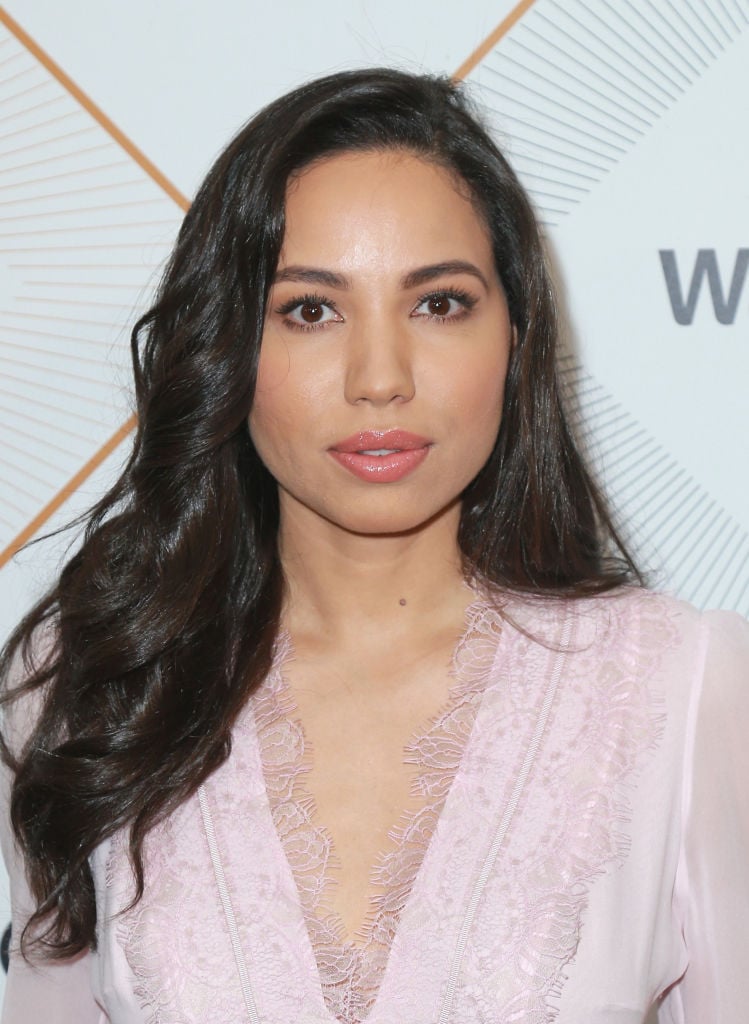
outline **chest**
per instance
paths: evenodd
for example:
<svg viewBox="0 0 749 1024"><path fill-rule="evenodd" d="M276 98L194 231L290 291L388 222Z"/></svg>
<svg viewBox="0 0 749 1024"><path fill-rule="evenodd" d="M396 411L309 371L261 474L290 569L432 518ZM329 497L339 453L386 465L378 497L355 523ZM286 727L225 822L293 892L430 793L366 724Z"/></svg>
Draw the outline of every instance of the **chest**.
<svg viewBox="0 0 749 1024"><path fill-rule="evenodd" d="M418 816L440 810L422 775L425 745L435 746L448 735L455 739L455 718L469 715L478 703L479 691L455 676L450 664L451 649L373 670L373 666L285 663L254 698L264 776L273 814L289 860L297 870L304 867L295 859L299 846L309 846L303 836L316 835L330 853L326 866L316 865L324 877L325 897L305 909L322 921L335 921L334 931L347 943L366 947L377 900L386 897L394 862L402 851L404 833ZM294 757L288 760L281 780L275 754L278 730L295 735ZM443 760L441 789L445 790L456 769L461 750L456 744L453 758ZM289 801L296 805L295 819L300 826L290 833L287 827ZM322 691L316 684L321 677L326 681Z"/></svg>

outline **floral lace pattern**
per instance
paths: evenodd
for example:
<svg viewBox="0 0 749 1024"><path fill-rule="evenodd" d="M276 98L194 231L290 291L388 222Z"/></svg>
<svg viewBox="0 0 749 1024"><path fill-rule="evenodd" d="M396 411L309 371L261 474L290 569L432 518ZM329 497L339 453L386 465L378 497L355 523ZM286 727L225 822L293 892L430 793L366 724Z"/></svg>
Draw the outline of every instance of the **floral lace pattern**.
<svg viewBox="0 0 749 1024"><path fill-rule="evenodd" d="M504 849L505 870L493 872L484 894L484 907L503 907L507 924L501 928L484 912L474 930L476 955L467 960L457 1001L461 1008L457 1021L513 1020L549 1024L558 1017L558 1004L567 976L566 969L576 956L592 881L626 860L630 841L625 827L632 817L626 790L648 754L658 748L665 722L662 696L651 688L664 653L675 641L676 631L657 599L647 595L640 603L637 629L627 628L632 606L617 597L581 602L572 608L575 632L572 648L564 658L564 683L554 701L545 736ZM542 670L543 648L524 639L516 647L507 713L519 717L534 701L532 689ZM544 628L543 615L535 615L534 631L548 632L556 615L552 611ZM608 601L608 617L597 615L596 602Z"/></svg>
<svg viewBox="0 0 749 1024"><path fill-rule="evenodd" d="M462 757L493 662L501 626L501 615L482 600L475 600L466 611L466 625L454 651L450 673L453 680L446 705L404 749L404 763L416 767L411 794L421 797L422 807L402 814L401 823L389 833L395 848L381 854L371 873L370 911L360 932L361 944L344 940L342 921L329 904L329 894L336 881L335 871L339 864L329 832L316 821L315 801L305 787L305 775L311 770L311 751L284 675L284 667L293 656L292 640L284 632L277 643L273 669L253 700L264 773L274 822L295 878L319 972L322 991L328 1010L343 1024L360 1024L366 1019L379 990L399 920Z"/></svg>
<svg viewBox="0 0 749 1024"><path fill-rule="evenodd" d="M394 847L372 871L373 898L366 945L346 947L326 904L335 875L335 853L305 788L305 740L279 672L292 650L281 637L272 672L237 723L231 757L205 784L237 930L233 939L214 878L206 830L197 795L148 835L145 848L146 888L142 901L121 914L133 890L123 837L115 837L106 861L96 868L103 991L113 976L130 979L117 989L116 1007L128 1007L126 1019L151 1024L233 1024L250 1019L265 1024L359 1022L370 1024L489 1024L496 1021L548 1024L556 1019L587 928L585 914L594 883L606 875L604 911L596 926L613 937L622 900L639 887L618 889L617 870L631 855L630 802L636 793L640 814L649 801L636 787L638 774L661 744L665 722L659 696L661 664L680 636L673 602L635 590L616 597L566 602L510 599L501 611L480 602L472 605L454 659L455 684L446 707L405 751L423 805L393 834ZM665 827L637 847L636 871L658 871L670 833ZM512 818L506 821L509 797L532 748L531 767ZM256 996L257 1016L248 1018L239 980L245 968ZM485 874L498 827L507 823L499 856ZM479 877L484 879L467 935L463 929ZM557 649L563 622L573 623L568 652ZM674 770L671 760L660 760L647 785ZM531 746L540 721L546 723L536 749ZM637 936L646 949L649 934Z"/></svg>

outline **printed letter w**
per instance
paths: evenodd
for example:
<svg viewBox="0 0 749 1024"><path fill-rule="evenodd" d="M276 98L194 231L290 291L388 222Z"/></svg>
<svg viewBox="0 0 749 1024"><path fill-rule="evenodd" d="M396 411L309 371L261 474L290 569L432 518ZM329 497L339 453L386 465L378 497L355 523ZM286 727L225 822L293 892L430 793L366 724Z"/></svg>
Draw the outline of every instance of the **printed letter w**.
<svg viewBox="0 0 749 1024"><path fill-rule="evenodd" d="M674 250L660 250L659 253L674 319L683 326L692 324L703 280L706 274L716 319L722 324L733 324L749 266L749 249L742 248L738 250L727 298L724 297L724 290L714 249L699 249L686 298L683 293Z"/></svg>

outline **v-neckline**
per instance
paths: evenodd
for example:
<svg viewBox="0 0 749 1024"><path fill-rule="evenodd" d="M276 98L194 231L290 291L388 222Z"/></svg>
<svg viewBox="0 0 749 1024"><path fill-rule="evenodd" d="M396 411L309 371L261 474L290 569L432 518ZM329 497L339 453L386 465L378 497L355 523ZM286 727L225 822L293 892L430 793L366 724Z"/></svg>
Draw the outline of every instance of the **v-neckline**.
<svg viewBox="0 0 749 1024"><path fill-rule="evenodd" d="M380 853L369 869L370 882L388 865L403 868L408 861L407 834L423 815L431 816L432 827L418 856L411 859L398 908L389 914L378 906L377 890L369 893L369 908L358 934L367 938L363 944L349 941L340 915L333 907L322 921L315 913L322 891L335 883L335 878L325 874L325 860L335 856L332 837L326 826L315 819L315 802L311 792L297 782L310 768L304 765L305 735L284 670L293 656L293 643L288 632L282 631L277 639L272 667L260 691L253 696L253 719L258 744L268 813L273 824L273 834L293 888L294 901L304 922L303 930L324 1010L335 1024L341 1020L325 997L326 981L315 938L315 930L328 931L334 937L321 948L326 957L340 953L342 960L354 957L360 970L370 968L375 979L369 988L346 987L368 999L364 1012L351 1019L365 1023L373 1017L386 979L401 918L418 891L419 878L438 841L438 830L469 754L476 723L486 693L494 679L506 632L503 616L496 603L478 589L466 609L462 631L452 651L449 674L452 680L447 699L436 713L414 733L403 749L405 763L416 764L412 782L414 789L424 778L424 762L419 762L419 746L429 738L431 731L444 725L455 714L470 705L467 733L459 746L454 765L442 771L442 792L436 800L427 799L421 808L403 811L391 832L399 835L394 846ZM303 875L291 856L288 841L278 828L277 815L287 819L288 813L307 815L306 828L322 846L323 863L310 889L317 895L317 904L310 900L309 874ZM277 729L273 738L278 742L278 725L287 727L292 751L291 764L281 779L270 776L279 766L263 756L265 730ZM384 917L389 926L389 940L374 950L381 955L369 965L367 957L373 957L374 931ZM287 796L283 809L273 794L275 785ZM460 662L474 656L477 663L472 667ZM455 752L454 737L445 735Z"/></svg>

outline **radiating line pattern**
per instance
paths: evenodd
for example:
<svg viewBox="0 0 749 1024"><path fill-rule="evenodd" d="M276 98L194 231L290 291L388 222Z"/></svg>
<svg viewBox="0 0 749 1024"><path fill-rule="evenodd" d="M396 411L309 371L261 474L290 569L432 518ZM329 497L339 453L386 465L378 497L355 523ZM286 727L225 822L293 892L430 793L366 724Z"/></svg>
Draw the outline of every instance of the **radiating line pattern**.
<svg viewBox="0 0 749 1024"><path fill-rule="evenodd" d="M643 568L652 572L654 579L698 606L732 608L749 617L749 535L636 419L581 367L572 355L566 354L560 359L560 379L575 432L612 504L623 537Z"/></svg>
<svg viewBox="0 0 749 1024"><path fill-rule="evenodd" d="M556 226L594 188L749 26L749 0L539 0L471 73L467 79L477 85L477 97L500 136L507 137L513 164L532 196L543 225Z"/></svg>
<svg viewBox="0 0 749 1024"><path fill-rule="evenodd" d="M468 75L476 96L532 197L544 229L552 239L556 231L575 232L573 213L622 161L749 29L749 0L538 0ZM645 567L652 568L657 581L698 605L728 607L749 615L749 533L708 492L608 390L568 356L560 364L565 389L569 394L577 430L616 509L623 534ZM738 447L739 437L727 441Z"/></svg>
<svg viewBox="0 0 749 1024"><path fill-rule="evenodd" d="M0 262L3 282L0 293L0 551L5 547L131 414L129 331L145 304L184 213L13 35L0 26Z"/></svg>

